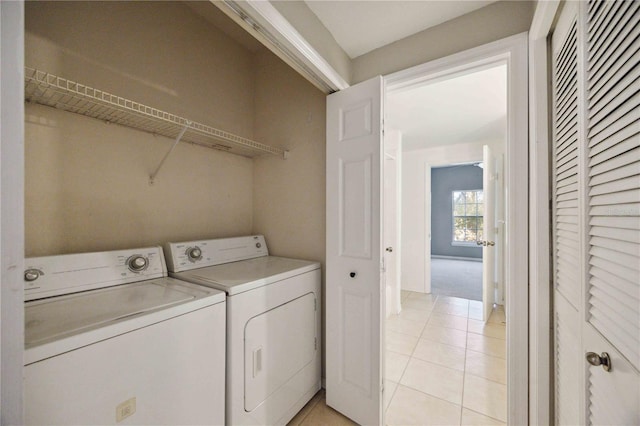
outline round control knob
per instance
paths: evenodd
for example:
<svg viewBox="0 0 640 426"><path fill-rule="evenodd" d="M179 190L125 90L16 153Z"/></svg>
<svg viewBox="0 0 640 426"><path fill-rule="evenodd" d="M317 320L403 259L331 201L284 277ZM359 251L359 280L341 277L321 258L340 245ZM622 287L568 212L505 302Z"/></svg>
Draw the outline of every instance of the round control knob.
<svg viewBox="0 0 640 426"><path fill-rule="evenodd" d="M186 254L189 260L189 261L194 262L202 259L202 253L200 248L196 246L195 247L191 247L187 249Z"/></svg>
<svg viewBox="0 0 640 426"><path fill-rule="evenodd" d="M130 257L127 261L127 265L129 269L133 272L139 272L147 268L148 264L148 259L143 256L139 255L135 255Z"/></svg>
<svg viewBox="0 0 640 426"><path fill-rule="evenodd" d="M24 276L24 280L28 282L31 282L37 280L40 276L41 274L39 270L35 269L29 269L25 271Z"/></svg>

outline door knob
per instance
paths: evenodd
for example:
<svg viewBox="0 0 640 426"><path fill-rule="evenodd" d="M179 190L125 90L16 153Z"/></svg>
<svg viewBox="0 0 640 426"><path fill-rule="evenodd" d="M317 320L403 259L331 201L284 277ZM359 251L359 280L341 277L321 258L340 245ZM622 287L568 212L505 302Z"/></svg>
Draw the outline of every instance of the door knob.
<svg viewBox="0 0 640 426"><path fill-rule="evenodd" d="M357 274L355 273L357 272L350 272L350 274L349 274L351 278L355 278Z"/></svg>
<svg viewBox="0 0 640 426"><path fill-rule="evenodd" d="M485 241L479 240L477 240L476 243L478 246L482 246L484 242Z"/></svg>
<svg viewBox="0 0 640 426"><path fill-rule="evenodd" d="M609 354L606 352L604 352L599 355L594 352L587 352L586 355L586 359L588 363L594 366L602 366L605 371L609 372L611 369L611 360Z"/></svg>
<svg viewBox="0 0 640 426"><path fill-rule="evenodd" d="M493 241L486 241L486 245L489 246L494 246L495 244L495 242Z"/></svg>
<svg viewBox="0 0 640 426"><path fill-rule="evenodd" d="M388 252L393 252L393 248L391 247L387 247L385 250Z"/></svg>

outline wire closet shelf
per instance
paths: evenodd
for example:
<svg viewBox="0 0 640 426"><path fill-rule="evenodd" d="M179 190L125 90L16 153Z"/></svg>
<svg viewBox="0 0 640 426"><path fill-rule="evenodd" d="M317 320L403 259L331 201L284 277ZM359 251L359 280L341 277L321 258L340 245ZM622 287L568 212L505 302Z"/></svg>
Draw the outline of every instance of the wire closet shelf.
<svg viewBox="0 0 640 426"><path fill-rule="evenodd" d="M190 143L249 157L267 154L287 158L288 150L270 146L245 138L127 99L36 69L25 67L25 101L48 106L159 135L175 138L184 131L181 139Z"/></svg>

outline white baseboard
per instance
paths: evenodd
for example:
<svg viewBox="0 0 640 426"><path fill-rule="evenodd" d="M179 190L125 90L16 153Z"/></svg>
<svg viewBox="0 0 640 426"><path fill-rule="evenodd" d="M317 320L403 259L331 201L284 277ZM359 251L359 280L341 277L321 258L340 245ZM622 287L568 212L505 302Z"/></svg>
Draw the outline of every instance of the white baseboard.
<svg viewBox="0 0 640 426"><path fill-rule="evenodd" d="M482 262L483 259L481 258L458 257L454 256L433 255L432 255L431 258L434 259L441 259L458 260L471 261Z"/></svg>

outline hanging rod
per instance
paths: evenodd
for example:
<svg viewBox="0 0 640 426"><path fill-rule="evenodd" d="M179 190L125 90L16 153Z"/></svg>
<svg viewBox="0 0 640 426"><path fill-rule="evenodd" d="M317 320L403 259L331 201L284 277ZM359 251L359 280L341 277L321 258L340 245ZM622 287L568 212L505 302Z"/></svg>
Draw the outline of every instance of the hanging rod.
<svg viewBox="0 0 640 426"><path fill-rule="evenodd" d="M186 128L181 139L187 142L248 157L263 155L274 155L286 159L289 153L284 149L262 144L252 140L245 138L127 99L36 69L25 67L25 100L31 102L52 107L140 130L150 133L172 138Z"/></svg>

